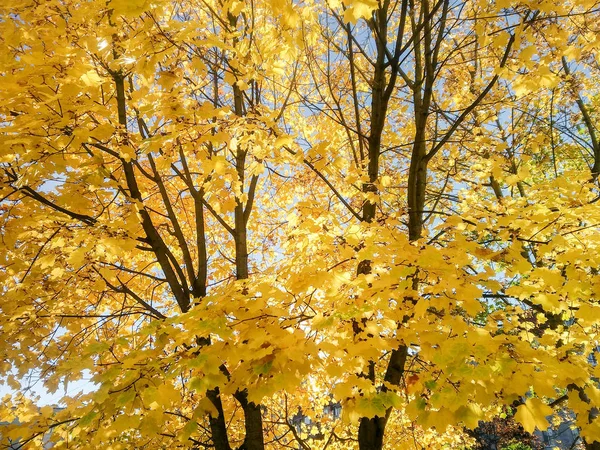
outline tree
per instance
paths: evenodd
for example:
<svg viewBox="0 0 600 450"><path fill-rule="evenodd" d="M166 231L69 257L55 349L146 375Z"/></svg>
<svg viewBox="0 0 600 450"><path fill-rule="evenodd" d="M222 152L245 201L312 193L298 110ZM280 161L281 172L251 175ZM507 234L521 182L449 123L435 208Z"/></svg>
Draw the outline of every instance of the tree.
<svg viewBox="0 0 600 450"><path fill-rule="evenodd" d="M597 4L586 0L563 3L400 0L327 2L168 0L124 1L18 0L0 6L2 85L1 209L2 367L16 394L4 401L3 414L21 421L1 434L35 446L49 428L58 448L213 447L217 449L437 447L466 445L462 426L472 430L510 405L526 432L546 428L553 406L566 403L577 415L577 424L589 449L600 444L598 369L592 362L600 319L598 301L598 177L600 157L597 135ZM26 396L27 378L35 374L50 391L90 373L96 390L68 400L62 412L38 411ZM298 410L319 430L306 433L294 423ZM326 412L332 398L341 404L341 420Z"/></svg>

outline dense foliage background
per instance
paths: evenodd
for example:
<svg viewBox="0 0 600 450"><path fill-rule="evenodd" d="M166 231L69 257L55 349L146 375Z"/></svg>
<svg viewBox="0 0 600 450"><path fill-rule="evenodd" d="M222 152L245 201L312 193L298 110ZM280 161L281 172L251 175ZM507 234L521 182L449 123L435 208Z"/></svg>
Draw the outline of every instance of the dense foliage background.
<svg viewBox="0 0 600 450"><path fill-rule="evenodd" d="M3 443L18 439L23 448L40 448L50 438L58 449L204 448L257 450L267 448L462 448L476 445L472 430L506 417L526 435L547 428L557 408L573 411L583 446L600 447L598 368L595 361L600 321L600 245L598 101L600 6L595 1L349 0L327 2L274 0L4 0L0 6L0 169L0 378L13 389L0 408ZM50 391L89 376L95 389L63 400L64 409L39 408L27 394L30 383L41 383Z"/></svg>

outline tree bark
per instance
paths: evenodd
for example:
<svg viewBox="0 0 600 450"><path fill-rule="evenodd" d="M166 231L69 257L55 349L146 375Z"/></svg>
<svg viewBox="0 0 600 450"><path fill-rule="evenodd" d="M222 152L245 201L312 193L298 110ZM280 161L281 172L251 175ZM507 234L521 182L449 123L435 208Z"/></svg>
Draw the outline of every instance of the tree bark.
<svg viewBox="0 0 600 450"><path fill-rule="evenodd" d="M217 417L209 416L209 421L211 432L211 436L215 449L216 450L232 450L228 441L227 428L225 421L223 408L220 396L219 388L215 388L207 391L207 396L216 409L218 414Z"/></svg>
<svg viewBox="0 0 600 450"><path fill-rule="evenodd" d="M395 85L397 74L397 62L399 55L400 42L403 32L403 24L399 28L396 45L396 52L391 61L391 72L386 82L386 74L388 63L385 59L388 55L387 44L387 17L389 5L389 1L385 1L376 12L372 23L377 44L377 57L375 63L372 88L371 115L370 120L371 128L368 140L368 169L369 183L363 186L363 192L377 194L376 184L379 173L382 135L385 125L389 100ZM372 418L364 417L360 419L358 434L359 450L379 450L383 448L385 431L391 408L388 408L384 417L376 416ZM402 377L408 349L404 346L392 351L385 377L385 382L394 385L398 385ZM376 219L376 201L366 201L363 206L362 221L370 223ZM365 260L358 263L357 274L367 274L371 272L371 261ZM369 364L369 373L363 375L375 383L375 364L372 360ZM361 332L364 325L364 321L360 326L356 321L353 325L355 334ZM407 1L402 5L403 17L406 13ZM388 390L384 384L382 391Z"/></svg>
<svg viewBox="0 0 600 450"><path fill-rule="evenodd" d="M237 281L249 278L249 270L247 240L247 221L251 211L254 192L249 192L246 207L240 199L236 199L236 205L234 211L234 232L236 276ZM234 396L243 408L245 419L245 438L240 450L264 450L264 442L261 407L247 400L247 390L235 392ZM235 164L241 191L244 192L245 176L246 150L237 148ZM234 98L234 113L240 117L244 115L243 95L238 86L234 84L233 88Z"/></svg>

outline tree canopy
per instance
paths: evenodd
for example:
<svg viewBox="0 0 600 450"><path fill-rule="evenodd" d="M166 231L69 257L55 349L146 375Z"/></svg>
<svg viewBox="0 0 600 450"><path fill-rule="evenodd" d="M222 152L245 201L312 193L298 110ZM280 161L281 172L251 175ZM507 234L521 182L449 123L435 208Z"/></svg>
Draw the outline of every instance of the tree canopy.
<svg viewBox="0 0 600 450"><path fill-rule="evenodd" d="M303 449L464 448L474 444L468 433L482 422L508 413L529 433L547 428L555 408L570 408L586 448L600 448L600 371L595 358L600 328L600 88L600 4L593 0L328 0L3 0L0 5L0 358L0 378L15 392L2 400L0 419L14 424L0 428L2 445L18 438L22 448L41 448L49 437L57 449L210 448L221 450ZM83 377L91 377L94 390L63 399L65 409L39 408L27 394L32 378L52 392Z"/></svg>

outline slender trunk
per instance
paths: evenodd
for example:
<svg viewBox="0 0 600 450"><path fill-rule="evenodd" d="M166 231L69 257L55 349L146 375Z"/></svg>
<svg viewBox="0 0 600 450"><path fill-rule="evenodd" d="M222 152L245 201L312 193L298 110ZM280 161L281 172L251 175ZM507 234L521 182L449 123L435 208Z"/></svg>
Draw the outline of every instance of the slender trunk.
<svg viewBox="0 0 600 450"><path fill-rule="evenodd" d="M376 417L368 419L366 418L361 418L358 437L359 447L360 450L379 450L383 448L383 441L388 415L384 417L374 416Z"/></svg>
<svg viewBox="0 0 600 450"><path fill-rule="evenodd" d="M427 175L426 127L433 90L435 55L431 40L431 23L425 23L423 29L423 44L418 33L415 32L418 27L413 27L413 33L415 57L415 80L414 95L415 123L416 131L409 172L407 197L409 210L409 240L413 241L419 239L422 234ZM391 408L388 408L385 417L361 418L358 437L360 450L382 450L384 435ZM370 136L369 144L369 158L376 145L378 158L387 103L382 93L383 102L377 103L376 93L379 86L376 82L380 79L377 65L373 93L372 129L378 132L378 136ZM407 345L401 345L391 353L381 391L387 391L386 385L398 386L404 373L408 350ZM422 5L424 18L429 15L429 3L425 0ZM418 280L416 272L413 276L413 290L418 290ZM405 298L406 302L417 303L415 298ZM380 35L385 37L387 30L383 26ZM425 45L425 55L421 54L421 45ZM405 316L401 325L407 322L410 316ZM370 180L372 169L369 165ZM380 112L384 117L379 117Z"/></svg>
<svg viewBox="0 0 600 450"><path fill-rule="evenodd" d="M385 124L389 99L394 87L397 71L393 62L389 81L386 81L387 24L387 13L389 2L385 2L378 11L372 27L376 29L377 49L377 58L375 64L372 91L371 114L370 120L371 128L368 143L368 152L369 162L368 167L369 183L363 186L363 191L377 194L376 182L379 174L379 161L383 131ZM385 431L391 408L382 416L376 416L372 418L362 417L359 424L358 441L360 450L382 450ZM398 385L403 374L407 351L406 346L401 346L392 352L384 380L391 385ZM370 223L376 219L376 202L367 201L363 206L362 217L363 221ZM371 272L371 261L365 260L358 263L357 274L367 274ZM375 363L370 361L368 373L363 375L375 383ZM361 332L364 325L364 321L360 326L356 321L353 325L355 334ZM384 385L381 390L385 392L388 388ZM401 30L397 39L401 40ZM395 46L399 49L399 43Z"/></svg>
<svg viewBox="0 0 600 450"><path fill-rule="evenodd" d="M211 436L215 450L231 450L228 439L227 430L222 403L221 401L219 388L215 388L207 391L207 396L217 411L217 417L209 416L209 421L211 432Z"/></svg>
<svg viewBox="0 0 600 450"><path fill-rule="evenodd" d="M235 242L236 277L238 280L247 279L249 275L248 262L247 237L247 230L244 212L244 205L240 199L236 199L236 204L234 212L235 230L234 238ZM246 151L238 148L236 156L236 169L242 192L243 191L245 179L245 169Z"/></svg>
<svg viewBox="0 0 600 450"><path fill-rule="evenodd" d="M193 296L200 299L206 295L207 265L207 254L205 234L205 229L204 208L202 202L204 191L202 189L194 192L194 199L196 218L196 227L198 259L198 273L192 289ZM209 424L211 432L211 437L215 450L231 450L228 438L227 429L222 402L220 396L220 389L217 387L207 391L207 396L217 411L217 417L209 416Z"/></svg>
<svg viewBox="0 0 600 450"><path fill-rule="evenodd" d="M260 450L264 449L264 442L262 422L262 417L260 406L248 401L247 396L247 390L237 391L234 396L238 401L242 407L245 417L245 439L240 449L247 450ZM244 206L240 200L238 200L234 211L235 225L235 250L236 278L239 280L247 279L249 275L248 258L246 221L244 211ZM239 179L243 190L244 180L245 152L239 149L236 160Z"/></svg>
<svg viewBox="0 0 600 450"><path fill-rule="evenodd" d="M379 174L379 160L382 134L385 123L387 105L383 96L385 89L385 49L381 48L386 44L380 42L378 46L378 54L373 81L371 109L371 129L368 141L368 168L369 182L363 186L363 192L377 194L376 182ZM387 416L382 417L376 416L372 418L362 417L359 424L358 439L360 450L378 450L382 448ZM376 201L366 201L363 206L362 213L363 222L372 223L376 217ZM371 273L371 260L362 260L357 267L357 275ZM361 375L375 382L375 363L370 360L368 373ZM353 330L356 335L361 332L365 325L364 320L360 326L356 320L353 324ZM382 35L386 29L385 24L381 24Z"/></svg>
<svg viewBox="0 0 600 450"><path fill-rule="evenodd" d="M247 220L250 213L252 193L249 193L247 206L240 199L236 199L236 204L234 212L234 220L235 224L234 231L236 276L236 280L243 280L249 277L247 238ZM261 407L247 400L247 390L236 391L234 396L243 408L245 419L245 438L240 450L264 450L264 442ZM245 172L245 167L247 152L242 149L238 149L236 155L236 169L241 192L244 192ZM234 97L234 112L239 116L244 116L243 95L238 86L233 85Z"/></svg>
<svg viewBox="0 0 600 450"><path fill-rule="evenodd" d="M234 396L238 401L243 409L245 417L245 428L246 434L243 445L239 448L246 450L260 450L264 449L264 442L262 422L261 406L247 400L247 390L242 391L237 391ZM239 200L234 211L235 219L236 278L239 280L247 279L249 275L248 262L247 237L246 223L243 206ZM243 171L243 159L240 166Z"/></svg>
<svg viewBox="0 0 600 450"><path fill-rule="evenodd" d="M192 287L192 293L195 298L203 298L206 294L206 284L208 275L207 252L205 236L205 225L204 212L202 200L204 194L202 189L194 198L196 221L197 249L198 255L198 269L195 281Z"/></svg>
<svg viewBox="0 0 600 450"><path fill-rule="evenodd" d="M259 405L248 401L247 390L242 391L237 391L234 395L235 399L241 404L245 417L245 440L238 450L260 450L264 449L264 441L262 425L262 413Z"/></svg>
<svg viewBox="0 0 600 450"><path fill-rule="evenodd" d="M384 417L376 416L372 418L361 418L358 437L359 447L360 450L381 450L383 447L383 441L387 422L391 413L391 408L388 408ZM387 383L394 386L399 384L403 374L408 353L408 348L402 344L400 347L392 352L388 365L384 380ZM385 393L388 389L384 383L381 389Z"/></svg>
<svg viewBox="0 0 600 450"><path fill-rule="evenodd" d="M179 266L171 263L170 256L170 251L155 227L147 210L141 206L139 213L142 220L142 226L146 235L146 240L151 247L163 272L171 290L182 312L186 312L189 308L189 293L184 283L186 279ZM116 90L118 117L119 124L123 127L123 132L126 138L127 123L125 90L124 83L124 76L120 73L112 73L115 84ZM137 183L133 162L122 159L122 165L130 197L136 202L142 203L143 199Z"/></svg>
<svg viewBox="0 0 600 450"><path fill-rule="evenodd" d="M592 147L594 160L591 169L592 180L596 180L600 174L600 143L597 134L597 130L589 111L588 107L585 103L580 93L576 91L576 103L581 114L590 138ZM562 56L562 61L563 67L567 76L571 75L571 72L567 62L566 57Z"/></svg>

